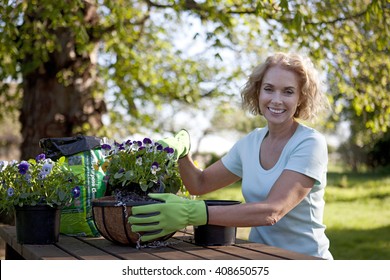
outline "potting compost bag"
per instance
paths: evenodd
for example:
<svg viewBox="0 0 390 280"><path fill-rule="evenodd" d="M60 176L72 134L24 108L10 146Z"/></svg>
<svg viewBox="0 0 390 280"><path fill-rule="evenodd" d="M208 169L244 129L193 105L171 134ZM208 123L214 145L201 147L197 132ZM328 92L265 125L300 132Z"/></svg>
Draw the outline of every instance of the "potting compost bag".
<svg viewBox="0 0 390 280"><path fill-rule="evenodd" d="M60 138L45 138L40 140L39 144L46 156L52 160L56 160L62 156L66 156L66 161L71 170L77 174L82 174L84 181L84 185L80 187L80 196L74 198L70 206L63 207L61 214L60 232L67 235L86 236L100 236L95 226L92 215L92 207L91 203L92 199L104 196L106 189L103 179L106 173L96 164L104 159L100 146L102 140L95 136L80 136Z"/></svg>

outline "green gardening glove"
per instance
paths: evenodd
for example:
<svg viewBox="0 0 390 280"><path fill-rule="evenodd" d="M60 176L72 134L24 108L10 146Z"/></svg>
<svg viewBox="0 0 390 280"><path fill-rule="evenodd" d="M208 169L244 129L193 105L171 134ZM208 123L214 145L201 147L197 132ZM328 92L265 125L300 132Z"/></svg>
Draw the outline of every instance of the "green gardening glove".
<svg viewBox="0 0 390 280"><path fill-rule="evenodd" d="M160 143L163 147L167 147L173 148L175 152L174 156L175 160L177 160L185 156L189 153L190 149L190 138L189 134L186 130L182 129L173 137L171 137L165 138L156 142Z"/></svg>
<svg viewBox="0 0 390 280"><path fill-rule="evenodd" d="M208 216L207 207L204 201L199 201L182 198L173 194L164 193L162 194L149 194L149 197L163 201L165 203L159 203L132 207L132 216L129 217L128 222L132 224L131 228L133 232L146 232L141 237L141 241L149 241L169 234L184 228L188 225L205 225L208 221ZM141 216L146 214L150 214L147 216Z"/></svg>

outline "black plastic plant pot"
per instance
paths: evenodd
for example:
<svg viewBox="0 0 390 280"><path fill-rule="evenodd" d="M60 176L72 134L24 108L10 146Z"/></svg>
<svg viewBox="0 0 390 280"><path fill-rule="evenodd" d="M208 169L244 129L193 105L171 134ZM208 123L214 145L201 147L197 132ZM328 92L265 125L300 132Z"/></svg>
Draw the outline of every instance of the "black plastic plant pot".
<svg viewBox="0 0 390 280"><path fill-rule="evenodd" d="M203 225L201 226L194 226L194 234L195 244L203 246L226 246L235 244L237 228L235 227L229 227L213 225ZM241 203L240 201L228 200L205 200L206 205L211 206L223 206L239 204Z"/></svg>
<svg viewBox="0 0 390 280"><path fill-rule="evenodd" d="M60 216L61 212L60 208L54 208L47 205L39 205L35 206L25 206L21 207L15 206L17 242L21 244L37 244L41 245L48 244L53 244L59 241L60 227Z"/></svg>

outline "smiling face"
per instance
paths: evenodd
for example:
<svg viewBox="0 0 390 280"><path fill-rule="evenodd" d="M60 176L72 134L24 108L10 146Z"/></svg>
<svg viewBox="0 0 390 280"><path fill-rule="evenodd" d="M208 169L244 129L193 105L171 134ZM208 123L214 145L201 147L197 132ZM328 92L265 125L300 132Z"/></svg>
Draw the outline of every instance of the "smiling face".
<svg viewBox="0 0 390 280"><path fill-rule="evenodd" d="M299 101L301 89L300 88L298 75L294 72L284 69L279 66L273 66L266 72L263 78L260 90L259 99L259 107L261 112L267 120L269 125L288 124L292 123L294 121L294 117Z"/></svg>

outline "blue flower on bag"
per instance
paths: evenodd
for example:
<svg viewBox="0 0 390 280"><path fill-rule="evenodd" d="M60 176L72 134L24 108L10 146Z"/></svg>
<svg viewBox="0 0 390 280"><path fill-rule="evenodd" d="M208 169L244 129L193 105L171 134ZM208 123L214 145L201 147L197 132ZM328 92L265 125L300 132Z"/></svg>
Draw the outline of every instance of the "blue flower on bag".
<svg viewBox="0 0 390 280"><path fill-rule="evenodd" d="M80 197L81 193L81 188L78 186L74 187L72 190L72 194L73 198L77 198Z"/></svg>

